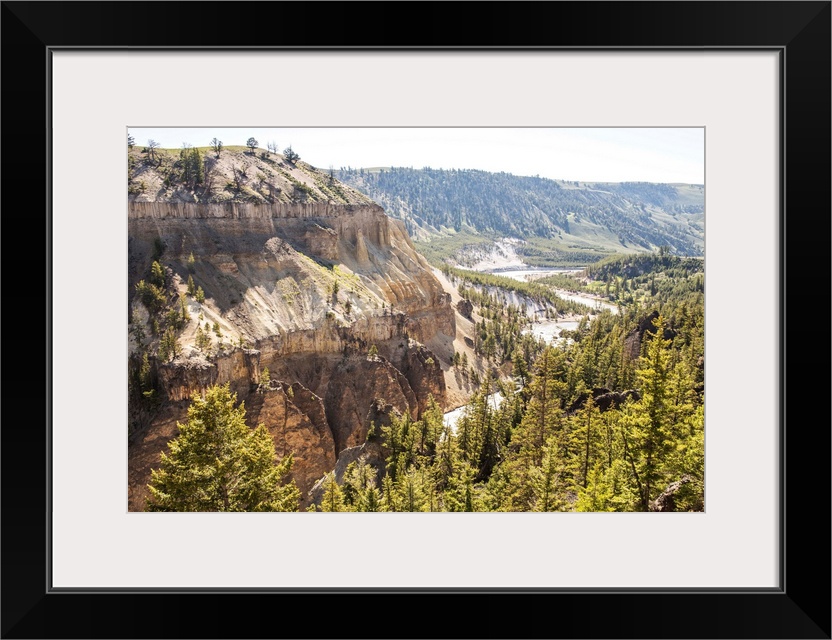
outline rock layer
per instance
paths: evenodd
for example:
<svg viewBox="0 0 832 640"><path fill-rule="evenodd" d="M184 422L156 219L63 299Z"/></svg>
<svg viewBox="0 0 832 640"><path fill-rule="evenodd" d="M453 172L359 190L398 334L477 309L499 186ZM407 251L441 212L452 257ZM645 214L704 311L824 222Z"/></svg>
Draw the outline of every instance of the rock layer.
<svg viewBox="0 0 832 640"><path fill-rule="evenodd" d="M423 344L438 335L455 336L454 308L423 257L416 252L401 223L391 221L376 204L284 203L279 204L133 202L129 204L129 286L132 293L138 281L146 278L154 258L164 264L169 302L186 293L189 278L205 292L203 304L186 295L189 319L178 335L182 353L169 363L151 362L161 404L154 419L130 443L130 510L142 510L147 497L146 483L168 441L177 434L175 423L186 419L187 399L211 385L227 383L245 405L250 426L263 422L272 434L279 457L293 451L295 462L292 475L303 493L303 508L315 481L334 468L341 451L363 446L378 405L417 420L433 397L441 405L445 399L445 380L437 357ZM196 346L197 327L211 338L210 348ZM159 335L146 339L142 348L154 354ZM151 336L149 315L141 313L146 336ZM268 367L272 382L260 384ZM367 356L374 345L379 356ZM134 299L133 310L142 308Z"/></svg>

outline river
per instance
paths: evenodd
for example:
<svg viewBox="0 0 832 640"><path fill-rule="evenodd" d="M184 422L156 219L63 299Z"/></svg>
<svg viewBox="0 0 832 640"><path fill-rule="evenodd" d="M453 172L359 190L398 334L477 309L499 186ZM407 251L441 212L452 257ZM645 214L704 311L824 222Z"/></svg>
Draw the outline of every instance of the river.
<svg viewBox="0 0 832 640"><path fill-rule="evenodd" d="M537 268L521 263L521 268L513 268L509 269L501 268L473 269L482 272L511 278L520 281L529 281L555 274L571 274L580 273L582 269L554 268ZM616 305L589 294L556 289L555 293L561 298L586 305L597 312L606 309L615 314L619 312Z"/></svg>
<svg viewBox="0 0 832 640"><path fill-rule="evenodd" d="M469 405L463 405L463 406L445 413L443 419L444 424L450 427L453 433L456 433L456 427L458 422L463 416ZM488 400L490 406L494 411L500 406L504 398L500 392L496 392L489 395Z"/></svg>
<svg viewBox="0 0 832 640"><path fill-rule="evenodd" d="M538 268L523 262L513 248L522 241L515 239L509 238L496 243L490 254L467 269L510 278L519 281L530 281L556 274L573 274L580 273L583 269L569 268ZM597 311L607 309L614 314L618 312L617 306L594 296L588 294L555 289L556 294L561 298L584 304Z"/></svg>
<svg viewBox="0 0 832 640"><path fill-rule="evenodd" d="M509 244L498 247L502 251L509 254L507 263L497 266L484 260L473 266L473 270L507 277L520 281L533 280L553 274L580 273L581 269L553 268L535 268L518 260ZM571 339L561 338L561 332L565 330L574 331L578 326L580 321L573 318L566 320L562 319L537 321L523 331L550 342L556 339L559 344L568 344ZM561 298L587 305L596 313L606 309L615 314L619 313L616 305L587 294L556 289L555 293ZM465 405L444 414L444 423L450 426L455 433L456 426L469 405ZM504 291L506 301L519 306L524 306L525 296L516 293ZM503 398L500 392L489 395L489 401L495 409L502 403ZM535 309L533 304L528 304L529 312L544 315L546 309Z"/></svg>
<svg viewBox="0 0 832 640"><path fill-rule="evenodd" d="M571 274L580 273L582 269L558 268L553 269L547 268L535 268L527 265L523 265L524 268L516 269L496 269L488 271L489 273L514 279L520 281L528 281L533 280L554 274Z"/></svg>
<svg viewBox="0 0 832 640"><path fill-rule="evenodd" d="M616 305L588 294L573 292L557 289L555 291L558 296L565 299L584 304L597 311L608 310L614 314L618 314L618 309Z"/></svg>

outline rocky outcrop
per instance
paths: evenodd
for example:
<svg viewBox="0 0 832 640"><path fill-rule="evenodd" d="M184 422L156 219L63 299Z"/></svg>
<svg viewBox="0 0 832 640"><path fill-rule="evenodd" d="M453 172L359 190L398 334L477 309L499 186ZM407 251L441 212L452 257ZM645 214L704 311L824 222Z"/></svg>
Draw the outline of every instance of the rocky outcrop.
<svg viewBox="0 0 832 640"><path fill-rule="evenodd" d="M426 411L431 397L442 407L445 401L446 385L444 375L437 357L425 346L414 341L410 340L399 368L407 379L417 398L419 415Z"/></svg>
<svg viewBox="0 0 832 640"><path fill-rule="evenodd" d="M391 451L385 445L381 435L383 427L389 426L394 418L400 418L402 414L394 408L391 404L376 400L371 407L367 417L375 426L375 435L359 446L351 447L342 451L333 470L335 478L339 485L343 483L345 471L349 465L362 459L376 469L376 486L381 486L382 479L386 473L386 460ZM326 476L322 476L315 484L309 493L309 500L316 504L320 504L323 495Z"/></svg>
<svg viewBox="0 0 832 640"><path fill-rule="evenodd" d="M188 399L194 393L204 392L208 387L217 383L217 368L215 364L202 357L196 357L187 359L178 358L172 362L159 365L157 369L159 383L165 398L172 401L178 401Z"/></svg>
<svg viewBox="0 0 832 640"><path fill-rule="evenodd" d="M370 422L369 417L371 407L377 403L388 404L402 415L407 414L414 420L419 418L419 405L417 397L406 378L388 361L381 356L359 357L355 356L343 360L335 371L328 387L325 399L326 414L334 436L336 453L340 454L345 449L361 445L366 439Z"/></svg>
<svg viewBox="0 0 832 640"><path fill-rule="evenodd" d="M292 475L301 492L301 509L308 505L308 493L316 481L335 465L335 449L333 437L325 418L323 404L320 398L298 383L290 385L272 380L268 385L262 385L257 393L252 394L246 404L246 417L248 425L255 426L261 423L265 425L273 437L278 458L282 458L290 453L294 453ZM300 407L305 407L311 414L304 410Z"/></svg>
<svg viewBox="0 0 832 640"><path fill-rule="evenodd" d="M615 392L605 388L595 388L591 391L594 403L599 408L600 412L604 412L610 409L618 409L630 399L637 401L641 399L640 393L636 390L627 390L623 392ZM584 407L590 396L589 392L582 392L576 399L567 409L567 413L573 413Z"/></svg>
<svg viewBox="0 0 832 640"><path fill-rule="evenodd" d="M248 349L237 349L227 355L210 360L198 354L188 358L177 358L171 362L159 365L158 370L158 378L163 397L170 401L178 401L188 399L195 393L201 393L214 384L230 383L231 391L241 396L247 395L250 385L259 381L259 351Z"/></svg>
<svg viewBox="0 0 832 640"><path fill-rule="evenodd" d="M196 203L145 201L133 201L129 203L128 220L149 219L163 220L178 219L231 219L235 220L280 218L293 219L338 218L362 213L366 210L383 210L376 204L335 204L315 202L311 203L243 203L237 202L215 203Z"/></svg>
<svg viewBox="0 0 832 640"><path fill-rule="evenodd" d="M456 308L461 315L469 320L472 319L473 305L470 300L463 298L457 302Z"/></svg>
<svg viewBox="0 0 832 640"><path fill-rule="evenodd" d="M659 317L659 312L654 310L649 314L639 321L638 325L625 337L624 345L624 349L631 359L637 359L641 351L641 347L645 334L653 335L657 332L653 321ZM675 330L669 327L665 327L663 334L663 339L668 340L672 340L678 334Z"/></svg>
<svg viewBox="0 0 832 640"><path fill-rule="evenodd" d="M325 409L321 398L298 382L289 385L285 383L281 383L283 390L291 397L292 401L309 419L316 429L326 437L331 438L331 431L328 423L326 417Z"/></svg>
<svg viewBox="0 0 832 640"><path fill-rule="evenodd" d="M379 440L366 442L362 445L345 449L341 454L332 472L337 482L342 485L346 470L349 465L362 459L376 470L375 478L376 486L379 487L386 472L385 463L389 452ZM324 484L327 476L322 476L313 486L309 492L307 498L308 503L320 505L324 494Z"/></svg>
<svg viewBox="0 0 832 640"><path fill-rule="evenodd" d="M674 512L676 507L675 496L681 491L683 487L691 482L690 476L684 475L677 481L672 483L653 501L649 504L649 510L655 512Z"/></svg>

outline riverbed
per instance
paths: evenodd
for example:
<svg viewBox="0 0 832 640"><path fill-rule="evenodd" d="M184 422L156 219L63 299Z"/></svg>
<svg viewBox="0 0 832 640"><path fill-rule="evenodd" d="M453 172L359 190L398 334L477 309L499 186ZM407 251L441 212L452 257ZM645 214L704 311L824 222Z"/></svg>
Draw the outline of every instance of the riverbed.
<svg viewBox="0 0 832 640"><path fill-rule="evenodd" d="M555 268L537 268L520 262L521 268L489 267L475 270L485 273L507 277L520 281L529 281L555 274L571 274L580 273L581 269ZM616 305L595 296L589 294L558 289L553 289L557 296L563 299L586 305L595 313L607 310L614 314L619 313ZM563 329L574 330L577 326L577 322L569 321L546 320L541 322L536 322L531 331L534 335L542 337L548 341L553 337L557 337ZM542 309L529 310L533 313L543 313Z"/></svg>
<svg viewBox="0 0 832 640"><path fill-rule="evenodd" d="M444 414L443 421L445 425L450 427L453 433L456 433L456 428L458 421L462 418L469 405L463 405L463 406L448 412ZM489 395L488 398L489 405L492 410L496 410L502 403L504 398L500 392L496 392Z"/></svg>
<svg viewBox="0 0 832 640"><path fill-rule="evenodd" d="M531 281L554 274L564 274L564 275L581 273L581 269L558 268L535 268L523 264L523 268L503 269L497 269L489 270L488 273L506 277L520 281Z"/></svg>
<svg viewBox="0 0 832 640"><path fill-rule="evenodd" d="M513 251L512 242L504 242L497 249L504 259L502 263L495 260L482 260L473 266L472 270L511 278L520 281L533 280L554 274L579 273L581 269L555 268L536 268L521 261ZM566 345L572 341L560 335L562 331L575 331L580 323L574 315L568 319L545 319L536 321L524 331L553 344ZM615 315L619 312L617 306L609 302L588 294L555 289L555 293L561 298L586 305L591 309L590 316L608 310ZM545 318L545 308L540 308L521 294L503 290L502 295L506 302L521 307L525 306L529 314ZM449 426L456 434L456 425L470 405L465 405L444 414L444 424ZM502 394L497 392L489 396L489 401L494 409L498 408L503 400ZM494 294L493 287L486 287Z"/></svg>

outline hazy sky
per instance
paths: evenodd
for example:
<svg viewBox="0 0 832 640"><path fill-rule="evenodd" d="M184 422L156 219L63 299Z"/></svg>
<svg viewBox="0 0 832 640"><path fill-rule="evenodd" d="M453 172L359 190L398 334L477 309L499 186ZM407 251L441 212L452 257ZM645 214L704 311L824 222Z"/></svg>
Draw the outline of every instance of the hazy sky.
<svg viewBox="0 0 832 640"><path fill-rule="evenodd" d="M475 169L529 176L536 175L555 179L616 182L625 181L704 183L704 128L337 128L129 128L138 145L146 145L149 138L155 140L164 148L181 148L183 142L206 147L214 136L227 145L243 145L252 135L264 149L269 141L276 141L280 152L290 144L303 160L319 168L398 166L418 168Z"/></svg>

